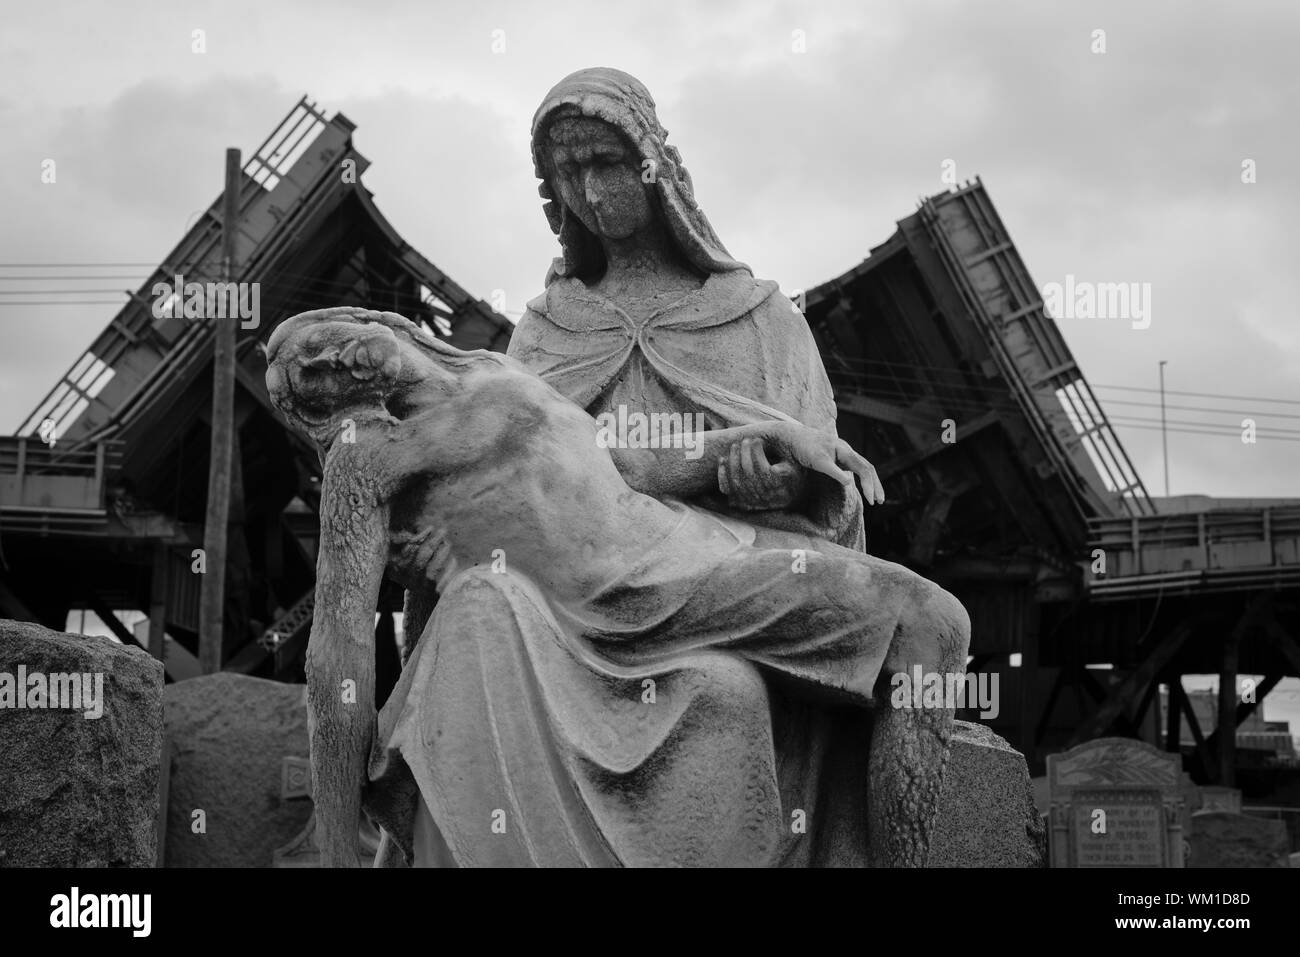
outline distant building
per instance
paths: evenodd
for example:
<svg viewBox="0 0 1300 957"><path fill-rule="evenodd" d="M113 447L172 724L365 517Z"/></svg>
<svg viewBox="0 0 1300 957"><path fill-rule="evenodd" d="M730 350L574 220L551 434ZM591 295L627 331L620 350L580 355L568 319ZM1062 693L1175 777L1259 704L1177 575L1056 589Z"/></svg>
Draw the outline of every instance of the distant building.
<svg viewBox="0 0 1300 957"><path fill-rule="evenodd" d="M1240 721L1237 728L1236 743L1238 749L1269 752L1286 761L1294 761L1299 758L1289 722L1264 720L1261 707ZM1218 721L1218 701L1217 692L1206 690L1193 690L1186 693L1202 734L1208 737L1216 729ZM1195 737L1190 729L1184 723L1180 737L1180 745L1193 748L1196 744ZM1167 705L1167 694L1162 691L1161 698L1162 716Z"/></svg>

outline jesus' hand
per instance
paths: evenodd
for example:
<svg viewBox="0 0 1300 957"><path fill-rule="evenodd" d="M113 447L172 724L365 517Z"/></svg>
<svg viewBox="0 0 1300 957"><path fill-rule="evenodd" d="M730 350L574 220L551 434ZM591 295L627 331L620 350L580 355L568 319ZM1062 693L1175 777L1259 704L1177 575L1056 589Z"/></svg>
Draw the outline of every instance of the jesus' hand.
<svg viewBox="0 0 1300 957"><path fill-rule="evenodd" d="M874 466L842 440L794 422L764 423L761 436L749 436L731 446L728 455L719 459L718 470L719 488L736 507L751 510L786 507L798 497L805 479L804 469L823 474L852 489L854 474L861 480L863 498L868 505L881 504L885 499L883 488ZM768 449L782 460L774 464L769 461Z"/></svg>
<svg viewBox="0 0 1300 957"><path fill-rule="evenodd" d="M804 489L806 477L802 468L789 461L771 462L767 457L762 439L757 437L747 437L730 445L726 455L718 459L718 486L731 505L742 510L756 511L788 508L799 499Z"/></svg>

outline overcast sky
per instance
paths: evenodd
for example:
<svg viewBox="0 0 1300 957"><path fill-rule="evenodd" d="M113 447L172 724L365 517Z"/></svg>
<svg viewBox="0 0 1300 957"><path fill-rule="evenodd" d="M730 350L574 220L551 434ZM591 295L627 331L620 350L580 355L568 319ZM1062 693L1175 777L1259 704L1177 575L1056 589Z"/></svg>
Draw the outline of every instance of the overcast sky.
<svg viewBox="0 0 1300 957"><path fill-rule="evenodd" d="M1171 397L1171 420L1239 426L1245 416L1300 435L1300 324L1296 323L1300 133L1300 3L1090 3L1086 4L863 2L450 3L427 0L98 4L53 1L7 13L0 39L0 263L156 263L220 191L224 147L255 148L303 92L357 123L356 146L375 164L363 179L401 235L479 298L502 288L512 315L538 292L556 245L541 211L528 148L528 122L547 88L574 69L597 65L620 67L646 82L693 178L701 206L732 253L788 292L830 279L858 262L928 195L942 190L943 163L952 159L960 179L980 175L1037 283L1080 281L1151 283L1151 327L1137 330L1125 320L1062 319L1065 337L1111 415L1158 419L1158 408L1106 401L1158 402L1151 394L1103 389L1102 385L1154 388L1163 358L1170 390L1279 398L1292 404ZM14 429L115 313L114 306L0 305L0 429ZM1232 496L1300 495L1300 442L1170 433L1171 491ZM31 290L136 287L149 270L111 269L112 281L31 280L50 271L0 267L0 303L57 298ZM1118 430L1153 494L1163 490L1159 431ZM57 182L41 183L42 161L56 160ZM1257 182L1242 183L1242 163L1253 159ZM204 30L205 53L193 53L194 30ZM1105 53L1093 52L1096 30L1105 30Z"/></svg>

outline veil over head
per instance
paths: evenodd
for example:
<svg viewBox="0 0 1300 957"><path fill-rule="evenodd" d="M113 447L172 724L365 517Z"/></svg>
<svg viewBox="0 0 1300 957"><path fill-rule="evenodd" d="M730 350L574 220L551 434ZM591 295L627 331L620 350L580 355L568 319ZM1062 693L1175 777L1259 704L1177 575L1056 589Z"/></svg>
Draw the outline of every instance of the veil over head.
<svg viewBox="0 0 1300 957"><path fill-rule="evenodd" d="M676 148L666 144L668 131L660 124L650 92L636 78L613 68L598 67L581 70L566 77L548 92L532 121L532 150L536 175L542 181L538 188L551 229L559 237L564 256L556 258L547 277L547 285L557 277L581 275L596 266L601 249L596 239L565 205L550 180L548 131L552 122L561 115L576 115L600 120L615 126L637 150L643 163L650 159L655 178L654 183L666 225L685 259L704 275L750 268L730 256L695 200L691 180Z"/></svg>

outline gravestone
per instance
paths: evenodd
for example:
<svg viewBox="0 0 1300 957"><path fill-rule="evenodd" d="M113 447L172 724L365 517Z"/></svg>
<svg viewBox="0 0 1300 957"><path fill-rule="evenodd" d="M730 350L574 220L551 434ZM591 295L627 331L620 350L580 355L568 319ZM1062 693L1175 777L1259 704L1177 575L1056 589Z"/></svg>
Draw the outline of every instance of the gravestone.
<svg viewBox="0 0 1300 957"><path fill-rule="evenodd" d="M1050 855L1052 867L1184 867L1183 804L1179 757L1133 739L1101 738L1047 758L1050 810Z"/></svg>
<svg viewBox="0 0 1300 957"><path fill-rule="evenodd" d="M1289 840L1285 822L1219 810L1206 810L1192 815L1189 837L1188 867L1208 868L1219 867L1289 867Z"/></svg>
<svg viewBox="0 0 1300 957"><path fill-rule="evenodd" d="M1239 789L1219 786L1205 786L1200 789L1200 807L1196 810L1205 811L1224 811L1239 815L1242 811L1242 793Z"/></svg>

